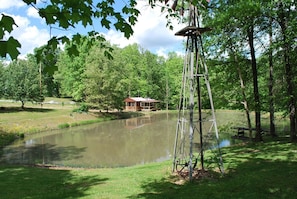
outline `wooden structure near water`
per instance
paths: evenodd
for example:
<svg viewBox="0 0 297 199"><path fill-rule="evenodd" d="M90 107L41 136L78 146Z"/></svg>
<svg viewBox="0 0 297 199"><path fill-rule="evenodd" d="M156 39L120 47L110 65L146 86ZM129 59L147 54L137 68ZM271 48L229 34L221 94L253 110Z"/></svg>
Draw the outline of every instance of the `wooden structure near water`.
<svg viewBox="0 0 297 199"><path fill-rule="evenodd" d="M249 133L256 132L256 128L252 128L250 129L246 127L233 127L231 128L236 130L236 135L232 136L232 139L248 140L250 140L248 139L252 140L255 138L248 136L247 137L245 133L247 132ZM261 129L261 134L263 135L269 131Z"/></svg>
<svg viewBox="0 0 297 199"><path fill-rule="evenodd" d="M137 97L129 97L124 100L125 102L125 110L128 111L154 111L158 110L157 104L161 102L158 100L153 99L149 98Z"/></svg>

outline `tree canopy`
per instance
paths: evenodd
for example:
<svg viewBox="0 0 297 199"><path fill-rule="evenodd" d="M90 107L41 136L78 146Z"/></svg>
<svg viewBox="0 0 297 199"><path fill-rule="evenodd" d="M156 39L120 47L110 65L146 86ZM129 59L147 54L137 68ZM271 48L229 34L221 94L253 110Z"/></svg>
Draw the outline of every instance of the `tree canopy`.
<svg viewBox="0 0 297 199"><path fill-rule="evenodd" d="M33 58L28 60L16 60L10 63L8 67L4 68L4 74L1 79L3 92L4 97L18 101L22 102L22 108L24 108L25 103L29 101L34 102L42 102L44 99L44 94L43 90L45 87L41 88L41 75L39 71L39 68L36 62L35 63Z"/></svg>
<svg viewBox="0 0 297 199"><path fill-rule="evenodd" d="M54 0L47 1L46 4L38 4L36 0L23 0L23 2L37 10L40 17L44 19L47 25L56 25L62 29L66 29L70 27L75 27L82 24L84 27L91 26L101 26L108 29L113 28L124 33L125 38L129 38L133 33L132 25L136 23L139 12L135 7L136 5L136 0L127 1L119 10L115 10L114 5L116 4L115 0L103 0L99 1L91 0L78 0L74 1ZM13 17L2 13L0 21L0 56L5 57L9 55L12 59L16 59L19 54L18 48L22 46L17 39L11 36L5 39L5 35L11 33L17 26ZM81 35L78 33L71 38L64 36L59 37L55 36L50 39L46 45L47 53L51 51L50 50L54 52L60 42L64 44L69 44L72 38L77 42L80 42ZM92 42L97 39L104 39L100 35L100 33L95 31L91 31L87 34L93 38L88 42ZM77 55L78 51L75 45L72 45L68 50L69 54ZM38 62L43 58L42 48L37 53ZM47 59L51 58L49 55Z"/></svg>

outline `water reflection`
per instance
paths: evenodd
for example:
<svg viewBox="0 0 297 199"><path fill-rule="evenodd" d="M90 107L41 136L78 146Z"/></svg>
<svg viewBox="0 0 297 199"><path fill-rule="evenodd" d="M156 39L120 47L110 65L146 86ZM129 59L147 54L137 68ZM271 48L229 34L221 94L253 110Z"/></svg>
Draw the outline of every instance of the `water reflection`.
<svg viewBox="0 0 297 199"><path fill-rule="evenodd" d="M128 166L166 160L171 158L173 151L173 145L175 137L177 114L173 113L159 113L130 119L110 121L96 124L38 134L30 136L3 149L3 155L0 159L0 162L10 163L31 164L51 164L63 166L86 167L117 167ZM220 147L231 145L228 138L224 138L220 143ZM197 141L194 145L198 150L199 144Z"/></svg>
<svg viewBox="0 0 297 199"><path fill-rule="evenodd" d="M110 167L127 166L169 159L173 149L173 142L175 134L175 128L176 118L175 114L156 114L152 115L147 115L143 117L120 120L110 121L92 125L50 132L29 137L22 141L8 147L3 150L3 156L0 162L13 163L23 163L27 164L40 163L68 166L87 167Z"/></svg>

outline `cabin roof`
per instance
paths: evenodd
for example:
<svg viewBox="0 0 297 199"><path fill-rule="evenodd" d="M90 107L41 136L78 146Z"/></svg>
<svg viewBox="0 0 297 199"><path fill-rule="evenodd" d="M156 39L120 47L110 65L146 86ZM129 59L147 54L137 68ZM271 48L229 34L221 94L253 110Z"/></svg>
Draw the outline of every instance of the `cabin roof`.
<svg viewBox="0 0 297 199"><path fill-rule="evenodd" d="M161 101L149 98L135 97L129 97L127 98L123 101L128 102L145 102L150 103L155 102L159 102Z"/></svg>

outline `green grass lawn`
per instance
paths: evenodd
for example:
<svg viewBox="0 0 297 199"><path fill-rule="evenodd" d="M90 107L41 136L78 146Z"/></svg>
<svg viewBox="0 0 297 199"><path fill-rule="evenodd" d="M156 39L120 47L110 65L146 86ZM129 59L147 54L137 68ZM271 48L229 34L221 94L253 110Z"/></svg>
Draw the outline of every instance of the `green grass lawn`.
<svg viewBox="0 0 297 199"><path fill-rule="evenodd" d="M297 198L297 145L285 139L281 141L264 139L266 143L248 144L242 144L222 149L225 172L223 176L216 172L215 164L210 164L214 154L206 154L205 164L210 175L206 178L190 183L171 174L171 162L154 163L124 168L84 169L56 168L43 168L20 165L0 165L0 199L24 199L61 198L65 199L76 198L87 198L91 199L104 198L116 199L129 198L158 199L219 198L225 199L252 198ZM31 105L21 111L19 103L0 103L0 146L8 144L13 138L14 133L30 133L57 128L61 125L66 124L70 126L88 123L106 116L95 113L73 113L72 110L77 107L68 103L62 98L59 104L44 104L41 110L40 105ZM1 130L9 133L2 135Z"/></svg>
<svg viewBox="0 0 297 199"><path fill-rule="evenodd" d="M229 198L254 198L296 198L297 194L297 145L286 141L271 141L271 142L255 144L243 144L223 149L224 166L226 171L223 176L216 174L201 180L192 182L178 183L182 180L171 174L171 162L168 161L124 168L86 169L59 169L40 168L24 166L16 166L0 165L0 197L7 199L22 199L59 198L88 198L92 199L103 198L119 199L126 198L161 199L220 198L224 199ZM208 157L213 156L208 153ZM215 173L209 170L209 173Z"/></svg>

